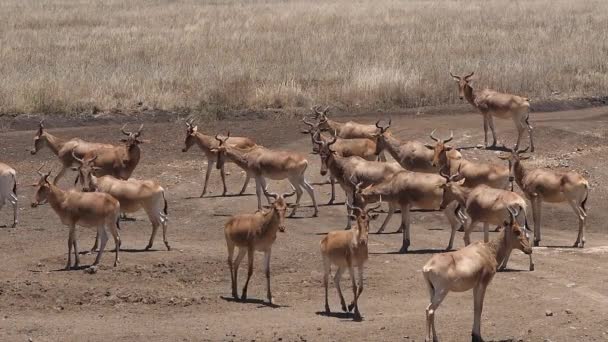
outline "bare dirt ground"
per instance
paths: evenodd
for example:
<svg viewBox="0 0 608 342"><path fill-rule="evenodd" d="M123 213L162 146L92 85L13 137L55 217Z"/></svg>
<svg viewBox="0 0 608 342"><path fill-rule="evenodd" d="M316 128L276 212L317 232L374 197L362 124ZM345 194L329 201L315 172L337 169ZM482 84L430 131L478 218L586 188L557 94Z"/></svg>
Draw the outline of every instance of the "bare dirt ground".
<svg viewBox="0 0 608 342"><path fill-rule="evenodd" d="M105 253L99 273L92 275L79 271L65 272L67 230L48 205L32 209L30 205L37 168L44 160L57 171L60 164L48 149L31 157L33 131L14 131L0 134L0 159L18 169L21 223L16 229L0 228L0 341L99 341L206 341L343 341L348 340L423 341L428 296L420 271L424 263L448 244L448 223L440 212L413 213L412 246L409 254L397 254L402 236L394 234L370 235L370 257L365 276L365 289L359 303L365 321L353 322L347 314L320 315L323 308L322 270L318 244L324 233L345 227L344 205L322 206L319 218L311 218L310 200L305 194L299 217L288 220L287 232L278 236L272 256L272 288L278 308L264 306L265 286L259 254L248 295L255 300L244 303L225 299L230 293L223 225L230 215L256 210L253 181L246 197L215 197L222 192L217 171L213 171L209 197L200 199L205 162L197 149L181 153L186 130L183 123L149 123L143 133L152 143L143 146L143 158L134 176L156 179L167 189L170 215L169 238L174 250L167 252L158 236L153 251L142 252L151 229L143 213L136 214L137 222L122 222L123 249L119 267L111 267L112 253ZM544 205L542 247L534 249L536 271L527 272L527 257L514 251L509 272L498 273L487 292L481 330L486 339L496 341L608 341L608 263L607 210L608 106L583 110L532 114L538 151L528 164L576 169L591 180L590 211L585 249L570 248L576 237L577 223L569 205ZM433 127L444 135L454 128L456 146L474 146L483 141L480 115L423 115L393 116L393 133L402 138L426 140ZM310 139L300 134L297 120L247 121L222 121L206 126L199 122L199 131L212 132L229 128L234 135L248 135L263 145L309 153ZM472 292L450 294L437 312L438 334L446 341L469 341L473 314ZM48 131L64 137L76 136L96 141L115 142L121 137L117 126L53 129L51 120ZM500 140L512 145L515 131L510 121L496 121ZM229 191L236 194L244 180L242 172L230 163ZM319 156L309 155L308 179L321 183ZM492 151L472 149L464 152L468 158L498 161ZM93 244L94 231L79 229L81 249ZM314 186L321 204L329 200L329 185ZM0 213L1 224L10 223L12 212L6 205ZM342 282L347 301L352 296L347 275ZM337 295L331 288L331 308L339 313ZM270 182L272 190L286 190L289 186L283 182ZM398 227L400 218L396 215L388 230L392 232ZM61 183L64 188L75 178L72 172ZM456 248L462 247L462 233L457 233ZM92 263L94 255L83 256L83 264ZM360 122L374 122L374 117L358 117ZM380 220L372 222L372 232L379 227ZM482 239L482 233L474 233L474 239ZM241 285L245 275L241 267Z"/></svg>

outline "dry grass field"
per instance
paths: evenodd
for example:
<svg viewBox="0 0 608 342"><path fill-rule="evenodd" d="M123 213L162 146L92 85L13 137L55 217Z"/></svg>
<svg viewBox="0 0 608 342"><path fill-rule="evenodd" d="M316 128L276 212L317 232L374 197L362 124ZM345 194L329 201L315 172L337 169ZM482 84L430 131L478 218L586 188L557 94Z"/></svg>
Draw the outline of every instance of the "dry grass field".
<svg viewBox="0 0 608 342"><path fill-rule="evenodd" d="M183 0L128 1L118 0L3 0L0 4L0 113L55 112L77 113L95 108L106 109L132 107L141 102L150 108L199 111L247 108L286 108L308 106L313 103L327 103L346 109L402 108L456 102L456 92L447 71L461 73L476 70L479 86L489 86L539 99L550 97L553 91L569 97L605 94L608 90L608 2L601 0L570 1L564 0L505 1L499 0L448 1L344 0L331 1L309 0L217 0L213 1Z"/></svg>

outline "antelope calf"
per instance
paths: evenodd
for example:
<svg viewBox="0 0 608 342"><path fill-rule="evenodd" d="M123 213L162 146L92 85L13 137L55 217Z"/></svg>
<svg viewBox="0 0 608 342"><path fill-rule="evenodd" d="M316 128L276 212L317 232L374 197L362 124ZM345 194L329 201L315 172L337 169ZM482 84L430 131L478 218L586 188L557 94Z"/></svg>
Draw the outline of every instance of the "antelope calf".
<svg viewBox="0 0 608 342"><path fill-rule="evenodd" d="M577 216L579 223L579 228L577 238L573 246L583 248L585 241L585 227L587 215L587 210L586 205L589 193L589 184L587 180L579 174L573 171L567 172L544 169L527 169L522 165L521 161L530 157L522 154L528 150L519 151L513 148L509 155L502 155L498 157L509 161L510 179L511 182L515 181L527 198L531 201L534 223L534 246L539 246L541 239L541 216L542 202L557 203L568 202Z"/></svg>
<svg viewBox="0 0 608 342"><path fill-rule="evenodd" d="M458 85L460 100L465 98L468 102L480 111L483 116L484 124L484 139L486 147L489 147L487 136L488 126L490 127L493 139L492 148L497 142L493 118L495 116L501 119L512 119L518 131L518 136L516 145L516 149L518 148L524 131L528 131L530 142L530 150L534 152L533 129L529 122L530 102L528 98L518 96L499 92L489 89L484 89L480 91L475 91L471 86L473 72L464 76L458 76L454 75L450 72L451 77L455 80Z"/></svg>
<svg viewBox="0 0 608 342"><path fill-rule="evenodd" d="M474 320L472 332L472 341L477 342L483 341L480 330L482 312L484 299L487 287L492 280L497 270L497 266L503 263L503 259L510 254L511 250L518 249L527 254L533 254L524 228L520 227L515 219L518 215L514 209L509 208L510 220L501 234L493 241L484 243L476 242L456 251L434 255L425 265L422 270L425 282L429 290L430 302L426 309L426 341L438 341L435 325L435 312L450 291L463 292L473 289L474 301Z"/></svg>
<svg viewBox="0 0 608 342"><path fill-rule="evenodd" d="M262 208L261 201L262 189L266 188L266 178L277 180L288 179L296 191L296 202L290 216L294 216L299 206L303 192L302 187L307 191L312 200L314 208L314 212L313 217L318 216L318 208L313 188L305 179L304 174L308 166L308 162L303 156L296 152L271 150L258 145L245 149L230 146L226 143L230 136L229 131L226 138L215 137L219 144L218 148L213 150L217 152L217 168L221 169L227 159L235 163L249 174L254 176L256 181L256 192L258 203L258 209Z"/></svg>
<svg viewBox="0 0 608 342"><path fill-rule="evenodd" d="M155 182L150 180L137 180L133 179L125 180L121 180L109 175L97 177L94 174L98 167L94 166L96 156L92 158L84 160L74 156L81 166L77 168L78 174L77 182L79 179L83 192L93 192L98 191L109 194L118 200L120 204L120 208L123 213L133 213L138 211L143 208L147 214L152 226L152 233L148 244L144 250L152 248L158 228L161 224L163 228L163 239L167 250L171 250L166 234L167 230L167 202L165 196L165 190ZM97 246L97 238L93 249L94 251Z"/></svg>
<svg viewBox="0 0 608 342"><path fill-rule="evenodd" d="M321 130L326 130L335 136L343 139L364 138L373 139L379 129L374 125L361 124L351 121L343 123L328 119L327 114L329 110L329 106L323 110L319 110L319 107L313 107L312 109L316 119L318 119L318 128Z"/></svg>
<svg viewBox="0 0 608 342"><path fill-rule="evenodd" d="M206 135L198 131L198 125L193 126L193 119L191 119L186 122L187 129L186 133L185 146L182 150L182 152L187 152L194 144L198 145L201 150L206 157L207 161L207 168L203 190L200 196L201 198L206 194L209 177L217 159L217 152L213 152L219 145L213 136ZM227 144L234 147L245 149L255 146L255 142L251 139L244 137L231 137L227 140ZM222 197L227 194L227 189L225 179L225 171L223 166L220 171L223 187ZM251 176L247 173L244 185L239 193L240 196L245 192Z"/></svg>
<svg viewBox="0 0 608 342"><path fill-rule="evenodd" d="M99 263L108 239L107 230L112 234L116 246L114 266L118 266L119 258L120 240L118 223L120 212L120 204L115 198L108 194L99 192L90 192L64 191L47 180L51 172L45 174L39 171L41 177L38 183L34 185L37 189L34 200L31 205L34 208L48 202L59 217L62 223L68 226L69 230L68 245L68 260L65 270L71 269L71 254L73 248L75 259L74 268L78 268L80 263L76 230L76 224L85 227L96 227L101 242L99 252L94 262L90 268L95 269Z"/></svg>
<svg viewBox="0 0 608 342"><path fill-rule="evenodd" d="M269 303L272 304L273 300L270 288L270 259L272 246L276 239L277 231L285 232L285 215L287 208L286 198L292 196L296 193L295 189L290 193L279 195L275 193L268 193L265 187L264 191L265 195L275 200L270 205L268 210L260 210L253 214L244 214L233 216L225 225L224 230L228 253L228 261L231 277L231 286L233 298L238 299L237 288L237 274L239 266L246 253L248 257L248 272L247 279L243 288L242 293L241 300L246 300L247 296L247 287L253 272L254 252L259 251L264 252L264 261L267 286L267 298ZM234 248L239 247L238 255L233 262Z"/></svg>
<svg viewBox="0 0 608 342"><path fill-rule="evenodd" d="M323 259L324 273L323 279L325 291L325 312L330 314L330 309L328 301L328 278L330 274L332 263L338 267L334 277L334 284L338 293L343 311L351 312L354 307L354 320L359 321L361 317L358 306L358 299L363 290L363 267L368 258L368 251L369 213L378 208L380 204L376 206L365 210L358 207L351 207L353 214L353 219L356 223L355 227L351 230L333 231L328 233L320 242L320 248ZM341 277L345 269L348 269L352 283L354 299L351 304L347 307L340 286ZM358 267L358 276L359 282L358 286L355 276L354 267Z"/></svg>
<svg viewBox="0 0 608 342"><path fill-rule="evenodd" d="M53 181L53 184L57 184L60 179L65 173L67 169L77 163L73 158L72 150L74 154L82 158L86 154L101 148L106 149L113 149L117 147L113 145L88 142L78 138L74 138L67 140L63 139L52 134L45 130L43 121L41 121L37 132L34 138L34 148L29 152L34 155L46 146L56 155L57 155L62 164L62 168Z"/></svg>
<svg viewBox="0 0 608 342"><path fill-rule="evenodd" d="M11 227L14 228L17 226L18 220L18 205L17 188L16 171L12 168L4 163L0 163L0 208L1 210L7 200L12 206L13 208L13 223Z"/></svg>

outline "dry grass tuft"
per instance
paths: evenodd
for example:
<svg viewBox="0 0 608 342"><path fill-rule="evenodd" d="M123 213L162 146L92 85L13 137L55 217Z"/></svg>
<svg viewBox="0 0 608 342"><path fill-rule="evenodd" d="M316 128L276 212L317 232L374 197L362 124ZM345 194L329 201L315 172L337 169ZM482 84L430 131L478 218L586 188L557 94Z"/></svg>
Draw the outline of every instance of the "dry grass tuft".
<svg viewBox="0 0 608 342"><path fill-rule="evenodd" d="M533 0L527 1L483 0L459 1L336 0L331 2L318 0L226 0L210 1L188 0L104 0L4 0L0 4L0 112L77 112L96 107L104 109L130 107L140 101L151 107L163 109L188 108L281 108L307 106L313 103L333 104L345 108L382 108L424 106L456 102L456 91L447 71L461 73L476 70L479 86L488 86L538 99L548 97L554 90L569 96L606 95L608 88L608 1Z"/></svg>

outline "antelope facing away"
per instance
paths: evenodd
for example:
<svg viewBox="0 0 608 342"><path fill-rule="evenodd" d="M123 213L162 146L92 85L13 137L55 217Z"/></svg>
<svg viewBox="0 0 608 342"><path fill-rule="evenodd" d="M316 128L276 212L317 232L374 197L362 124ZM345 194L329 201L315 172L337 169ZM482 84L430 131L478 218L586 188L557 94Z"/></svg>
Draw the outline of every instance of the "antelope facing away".
<svg viewBox="0 0 608 342"><path fill-rule="evenodd" d="M426 309L426 341L438 341L435 325L435 312L450 291L457 292L463 292L473 289L474 301L474 321L472 331L472 342L483 342L480 330L482 312L484 299L487 287L492 280L497 270L497 266L501 264L505 256L509 255L512 249L518 249L531 256L532 251L525 230L520 227L515 219L518 215L517 211L509 208L510 219L505 228L496 239L490 242L476 242L456 251L434 255L425 265L422 270L425 281L429 290L430 302Z"/></svg>
<svg viewBox="0 0 608 342"><path fill-rule="evenodd" d="M493 143L491 147L496 146L497 141L495 131L493 117L497 117L501 119L512 119L518 131L518 136L516 145L516 149L519 147L523 132L527 130L529 136L531 153L534 151L533 133L533 129L529 122L530 103L529 98L499 92L489 89L484 89L480 91L475 91L471 86L473 73L463 76L457 76L450 73L451 77L457 82L459 90L459 96L461 100L465 98L472 105L480 111L483 116L484 124L484 139L486 147L489 147L487 135L488 127L490 127L493 139Z"/></svg>
<svg viewBox="0 0 608 342"><path fill-rule="evenodd" d="M115 145L88 142L78 138L74 138L67 140L58 137L45 130L43 122L41 121L37 132L34 138L34 149L29 152L33 155L46 146L59 158L62 164L62 168L53 181L53 184L57 184L61 177L65 174L66 170L77 163L73 158L72 150L78 156L82 158L86 153L102 148L111 149L115 148Z"/></svg>
<svg viewBox="0 0 608 342"><path fill-rule="evenodd" d="M197 144L207 159L207 168L203 190L200 196L201 198L206 194L208 182L213 167L217 160L217 153L212 150L219 146L213 136L206 135L198 131L198 125L193 126L193 119L186 121L186 122L187 129L186 133L185 146L182 150L182 152L186 152L195 144ZM244 137L231 137L227 140L227 144L233 147L237 147L243 149L254 147L256 143L251 139ZM223 187L223 196L227 194L227 189L225 179L225 171L223 166L220 170ZM245 182L239 194L242 195L246 190L251 176L247 173Z"/></svg>
<svg viewBox="0 0 608 342"><path fill-rule="evenodd" d="M247 296L247 287L253 272L254 252L259 251L264 252L264 261L267 286L267 297L269 304L273 304L273 300L270 288L270 264L271 250L277 236L277 230L281 232L285 232L285 215L287 208L286 198L292 196L296 193L295 189L290 193L279 195L275 193L268 193L265 187L264 191L265 195L275 200L270 205L268 210L260 210L253 214L243 214L234 216L228 220L224 228L225 236L228 252L228 261L231 277L231 286L233 298L238 299L237 289L238 271L239 266L246 253L248 257L248 272L247 279L243 288L242 293L241 300L246 300ZM239 248L237 257L233 260L234 250L235 246Z"/></svg>
<svg viewBox="0 0 608 342"><path fill-rule="evenodd" d="M76 230L76 225L84 227L95 227L101 242L99 251L95 260L90 269L95 270L100 261L108 239L107 230L112 234L116 246L114 266L118 264L119 260L120 238L118 231L119 227L118 223L120 212L120 204L115 198L108 194L99 192L90 192L64 191L47 180L51 172L45 174L39 171L41 177L38 183L34 185L37 189L34 200L31 205L33 208L44 203L48 202L59 217L62 223L68 226L69 230L68 245L68 260L65 270L71 269L71 254L73 248L75 259L74 268L78 268L80 263Z"/></svg>
<svg viewBox="0 0 608 342"><path fill-rule="evenodd" d="M1 210L7 200L12 206L13 208L13 223L11 227L14 228L18 225L18 205L17 188L16 171L12 168L4 163L0 163L0 208Z"/></svg>
<svg viewBox="0 0 608 342"><path fill-rule="evenodd" d="M226 159L230 160L255 178L256 182L256 192L258 203L258 209L262 208L261 200L262 190L266 188L266 178L277 180L288 179L290 183L294 186L296 193L296 202L290 215L294 216L298 208L303 192L302 187L307 191L312 200L314 208L314 212L313 217L318 216L318 208L313 188L305 179L304 174L308 166L308 161L302 156L296 152L271 150L258 145L245 149L230 146L226 143L230 136L229 131L225 138L215 137L219 143L218 148L213 150L217 152L217 168L221 170Z"/></svg>
<svg viewBox="0 0 608 342"><path fill-rule="evenodd" d="M387 126L382 126L378 123L376 124L380 132L376 133L377 143L377 149L376 153L380 153L385 150L404 168L410 171L430 173L436 173L440 170L435 166L433 166L434 146L416 141L411 141L403 142L393 136L388 130L392 122L389 121ZM443 141L444 144L452 140L452 138ZM431 134L431 138L438 141L435 137Z"/></svg>
<svg viewBox="0 0 608 342"><path fill-rule="evenodd" d="M404 171L398 163L390 163L374 161L369 161L359 157L343 157L333 150L333 146L336 142L338 138L334 137L331 141L316 141L320 146L319 154L321 159L321 166L320 173L323 177L329 172L332 178L337 181L345 192L347 204L353 204L355 197L355 187L352 181L354 178L365 186L381 182L392 177L399 172ZM351 229L351 207L347 205L347 224L346 229ZM387 216L387 218L383 224L381 229L383 230L391 216ZM391 202L389 202L389 213L393 211Z"/></svg>
<svg viewBox="0 0 608 342"><path fill-rule="evenodd" d="M327 114L329 110L329 106L323 110L320 110L319 107L313 107L312 109L316 119L318 119L318 128L321 130L326 130L335 136L343 139L364 138L373 139L378 130L378 129L375 125L361 124L351 121L343 123L328 119Z"/></svg>
<svg viewBox="0 0 608 342"><path fill-rule="evenodd" d="M579 174L573 171L567 172L544 169L527 169L522 165L521 161L530 157L522 154L528 150L519 151L513 148L509 155L502 155L498 157L509 161L510 181L515 181L527 198L531 201L534 223L534 246L539 246L541 239L541 216L542 202L557 203L568 202L577 216L579 223L579 228L577 238L573 246L583 248L585 243L585 227L587 215L587 210L586 205L589 192L589 184L587 180Z"/></svg>
<svg viewBox="0 0 608 342"><path fill-rule="evenodd" d="M171 250L166 234L167 230L167 202L165 198L165 190L155 182L150 180L137 180L133 179L125 180L121 180L109 175L97 177L94 174L97 168L94 164L96 157L88 159L81 159L76 156L74 157L80 164L77 181L80 180L83 192L93 192L98 191L109 194L118 200L120 204L120 208L123 213L133 213L138 211L143 208L147 214L152 226L152 233L148 244L144 250L152 248L158 228L161 224L163 228L163 239L167 250ZM94 251L97 246L97 238L93 249Z"/></svg>
<svg viewBox="0 0 608 342"><path fill-rule="evenodd" d="M509 208L513 209L517 209L516 219L519 219L523 223L523 227L527 229L526 202L521 196L514 192L502 189L491 188L485 185L480 185L474 188L466 187L459 183L463 177L460 173L450 176L442 173L442 176L446 179L446 183L442 185L443 193L443 199L440 207L445 208L452 203L457 202L460 208L464 209L466 216L463 221L464 231L464 241L465 245L470 245L470 234L477 223L484 222L484 242L489 242L489 228L490 224L499 225L500 227L509 214ZM506 268L509 257L507 254L501 267L501 270ZM530 255L529 266L530 271L534 270L534 263ZM523 219L518 218L518 215L522 215Z"/></svg>
<svg viewBox="0 0 608 342"><path fill-rule="evenodd" d="M354 309L354 320L359 321L361 317L358 307L358 299L363 290L363 267L368 258L368 251L369 213L374 210L380 207L380 203L376 206L365 210L358 207L351 207L353 214L353 219L356 223L355 227L351 230L334 231L330 232L321 240L320 245L321 253L323 258L324 274L323 280L325 291L325 312L330 314L330 309L328 301L328 278L330 274L332 263L338 267L334 277L334 284L336 288L341 302L342 310L350 312ZM348 269L352 283L354 299L352 303L347 307L340 286L341 277L345 269ZM358 267L358 286L355 276L354 267Z"/></svg>

